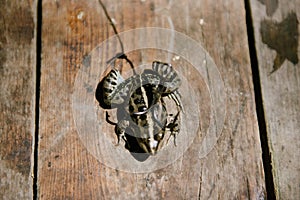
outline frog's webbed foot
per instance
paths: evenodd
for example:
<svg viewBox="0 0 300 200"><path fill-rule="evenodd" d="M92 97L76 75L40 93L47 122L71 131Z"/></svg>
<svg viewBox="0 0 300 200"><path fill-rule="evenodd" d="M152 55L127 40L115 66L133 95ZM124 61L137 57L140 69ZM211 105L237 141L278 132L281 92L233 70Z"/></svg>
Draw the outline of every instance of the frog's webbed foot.
<svg viewBox="0 0 300 200"><path fill-rule="evenodd" d="M172 135L174 138L174 145L177 146L176 141L176 137L180 130L179 123L178 125L178 120L180 112L179 110L176 115L172 121L168 124L167 123L166 129L170 131L170 135L168 139L167 140L167 144L168 142Z"/></svg>

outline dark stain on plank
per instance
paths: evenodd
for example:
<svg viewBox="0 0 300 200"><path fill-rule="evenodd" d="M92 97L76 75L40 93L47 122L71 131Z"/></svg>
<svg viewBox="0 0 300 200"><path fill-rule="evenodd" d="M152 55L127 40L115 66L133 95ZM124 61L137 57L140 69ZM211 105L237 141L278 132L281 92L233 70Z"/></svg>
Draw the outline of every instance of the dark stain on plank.
<svg viewBox="0 0 300 200"><path fill-rule="evenodd" d="M84 67L89 68L91 65L91 56L89 55L85 55L83 58L82 64L84 65L82 66L86 66Z"/></svg>
<svg viewBox="0 0 300 200"><path fill-rule="evenodd" d="M30 148L31 150L31 139L29 138L20 138L11 143L10 142L6 143L3 141L0 143L2 147L0 152L3 160L5 160L10 169L13 169L19 172L23 175L28 176L30 172L31 162L30 164L31 153Z"/></svg>
<svg viewBox="0 0 300 200"><path fill-rule="evenodd" d="M278 7L278 0L258 0L258 1L266 6L266 12L268 16L272 16L274 14Z"/></svg>
<svg viewBox="0 0 300 200"><path fill-rule="evenodd" d="M6 18L6 27L5 27L8 31L8 37L9 37L13 40L19 45L24 44L31 44L32 40L34 36L34 26L33 15L32 11L28 8L27 9L23 8L17 8L12 10ZM5 10L4 13L6 13Z"/></svg>
<svg viewBox="0 0 300 200"><path fill-rule="evenodd" d="M34 25L33 14L29 7L27 8L21 8L23 7L9 9L8 3L4 0L0 0L0 57L0 71L4 70L3 65L6 61L6 49L5 47L8 43L8 39L11 47L12 42L16 42L17 45L31 44L32 40L34 36Z"/></svg>
<svg viewBox="0 0 300 200"><path fill-rule="evenodd" d="M7 43L7 42L4 31L2 28L0 28L0 72L2 76L3 74L4 66L3 66L7 59L7 53L5 47ZM3 26L3 24L1 19L0 21L0 27L4 27Z"/></svg>
<svg viewBox="0 0 300 200"><path fill-rule="evenodd" d="M5 20L5 12L4 10L5 6L0 6L0 68L1 76L2 76L4 72L3 73L4 68L3 65L6 61L7 57L7 55L5 47L7 43L7 40L5 34L5 28L4 28L6 23ZM4 4L3 0L0 0L0 5L2 5Z"/></svg>
<svg viewBox="0 0 300 200"><path fill-rule="evenodd" d="M283 63L286 59L294 64L298 64L298 57L297 53L299 33L298 32L298 22L296 13L290 13L282 22L278 23L271 20L263 20L261 23L260 31L262 38L263 43L267 44L269 48L274 49L277 53L276 57L274 61L273 70L270 72L272 73L279 69Z"/></svg>

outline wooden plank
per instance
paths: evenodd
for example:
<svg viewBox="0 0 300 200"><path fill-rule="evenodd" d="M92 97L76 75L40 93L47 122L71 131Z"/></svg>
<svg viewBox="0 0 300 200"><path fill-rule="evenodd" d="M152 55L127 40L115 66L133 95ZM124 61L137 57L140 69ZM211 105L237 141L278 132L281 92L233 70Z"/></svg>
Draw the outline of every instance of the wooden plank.
<svg viewBox="0 0 300 200"><path fill-rule="evenodd" d="M251 0L251 7L254 24L255 38L260 75L263 101L267 125L268 142L270 146L273 172L276 195L278 199L300 199L300 169L299 160L300 154L299 150L300 142L300 108L299 99L300 90L299 47L299 24L300 2L296 0L286 2L278 1L261 1Z"/></svg>
<svg viewBox="0 0 300 200"><path fill-rule="evenodd" d="M94 49L104 41L115 34L98 2L99 1L43 1L43 52L41 86L39 157L38 196L42 199L188 199L256 199L265 197L264 175L263 171L259 138L247 41L244 6L243 1L236 0L212 2L207 0L182 2L178 0L168 1L103 1L119 32L141 27L164 27L184 33L200 43L210 54L214 60L222 78L219 87L223 84L225 89L219 93L225 93L227 97L222 105L214 104L211 100L214 91L209 91L213 85L218 88L213 79L219 74L209 74L213 68L206 67L199 78L197 70L187 62L180 68L177 64L184 63L184 59L173 55L171 61L175 63L174 67L184 75L195 90L196 101L192 102L193 96L188 90L182 91L185 108L191 109L198 100L202 102L198 109L194 109L194 113L201 112L199 123L201 130L188 130L197 134L183 156L176 152L182 148L181 143L188 131L182 131L177 138L177 148L171 142L165 147L175 150L163 158L167 159L171 154L180 157L166 166L152 171L142 172L142 168L124 170L124 165L117 168L107 166L106 161L118 162L119 155L127 153L128 157L122 164L127 165L133 158L124 147L123 143L110 152L98 147L102 138L107 136L111 144L107 144L107 149L117 142L113 127L104 121L105 115L103 109L99 108L94 95L97 84L79 85L86 78L83 73L88 71L94 82L98 82L101 76L95 72L106 70L105 62L120 50L117 42ZM171 55L162 50L154 49L139 50L128 52L128 57L136 64L150 61L157 58L169 60ZM215 130L223 130L216 144L206 143L207 150L202 143L207 134L211 121L222 124ZM140 46L139 41L155 43L151 38L160 39L146 30L145 35L149 42L135 36L127 38L130 42L124 42L125 50ZM224 125L215 118L211 118L213 112L218 112L225 110L222 115L226 116ZM76 104L78 99L92 99L93 104L85 107ZM183 43L182 49L186 48L183 41L177 41L172 44L166 43L175 49ZM158 154L142 162L134 161L138 168L150 160L154 160ZM201 58L200 52L191 51L189 56ZM96 124L91 123L94 113L98 114ZM183 118L193 116L193 112L184 113ZM98 133L93 131L95 126L102 126ZM211 62L206 53L203 61ZM159 165L164 159L149 164ZM78 120L86 122L83 129ZM178 36L173 30L170 38ZM183 127L189 121L182 121ZM125 65L123 71L129 70ZM112 116L114 111L108 111ZM89 133L82 136L82 132Z"/></svg>
<svg viewBox="0 0 300 200"><path fill-rule="evenodd" d="M36 5L35 1L4 1L0 0L0 6L0 78L0 166L0 199L32 199L32 160L32 147L34 131L35 113L35 68L36 63L35 54L35 48L36 42L35 31Z"/></svg>

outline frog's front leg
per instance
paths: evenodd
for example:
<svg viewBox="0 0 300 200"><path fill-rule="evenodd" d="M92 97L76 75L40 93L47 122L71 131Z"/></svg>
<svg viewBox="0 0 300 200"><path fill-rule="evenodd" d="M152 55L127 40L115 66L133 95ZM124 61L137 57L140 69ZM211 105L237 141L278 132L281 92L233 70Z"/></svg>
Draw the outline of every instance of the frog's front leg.
<svg viewBox="0 0 300 200"><path fill-rule="evenodd" d="M115 126L115 133L117 134L118 140L117 145L119 145L121 137L124 140L127 145L128 143L128 142L125 135L125 131L126 129L129 125L129 121L127 120L122 120L117 123L110 120L109 117L110 117L107 111L106 114L106 121L110 124Z"/></svg>
<svg viewBox="0 0 300 200"><path fill-rule="evenodd" d="M129 121L127 120L123 120L119 121L115 128L115 131L117 135L118 139L118 144L116 145L119 145L121 137L124 140L127 145L129 145L127 139L125 135L126 132L125 132L127 128L129 125Z"/></svg>

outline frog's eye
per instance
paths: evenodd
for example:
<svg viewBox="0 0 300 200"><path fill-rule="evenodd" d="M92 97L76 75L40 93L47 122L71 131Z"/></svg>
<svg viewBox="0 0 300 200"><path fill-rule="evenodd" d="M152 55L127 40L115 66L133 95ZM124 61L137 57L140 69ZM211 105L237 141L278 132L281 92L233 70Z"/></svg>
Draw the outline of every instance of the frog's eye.
<svg viewBox="0 0 300 200"><path fill-rule="evenodd" d="M154 139L157 141L159 141L163 139L164 135L163 133L159 133L155 135L154 134Z"/></svg>
<svg viewBox="0 0 300 200"><path fill-rule="evenodd" d="M145 106L140 107L138 108L139 112L145 113L147 111L147 107Z"/></svg>

